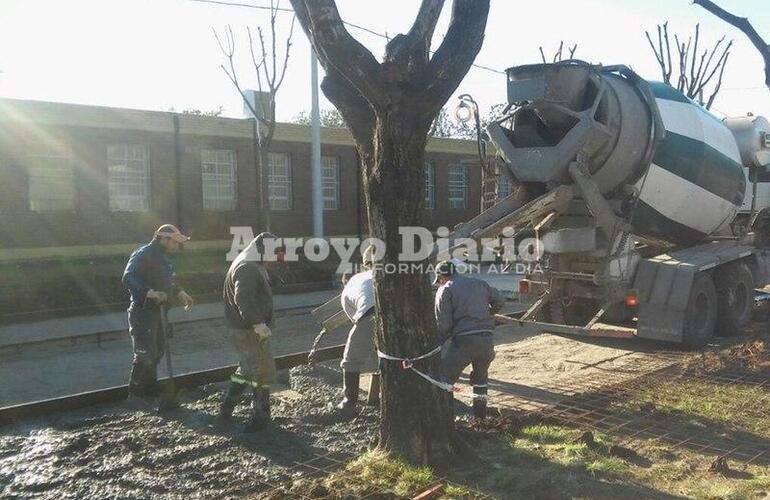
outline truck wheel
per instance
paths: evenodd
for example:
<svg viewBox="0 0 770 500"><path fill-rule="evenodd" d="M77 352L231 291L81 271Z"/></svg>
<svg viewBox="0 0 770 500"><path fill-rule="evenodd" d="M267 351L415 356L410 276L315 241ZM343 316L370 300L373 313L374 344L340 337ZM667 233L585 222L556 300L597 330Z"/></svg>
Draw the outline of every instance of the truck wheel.
<svg viewBox="0 0 770 500"><path fill-rule="evenodd" d="M692 348L699 348L704 346L712 337L715 329L717 316L717 295L713 280L709 274L701 272L696 274L691 287L689 301L686 309L683 333L683 345Z"/></svg>
<svg viewBox="0 0 770 500"><path fill-rule="evenodd" d="M751 322L754 298L754 282L753 275L749 267L744 263L733 263L725 266L715 272L715 283L717 294L718 313L717 320L717 334L725 336L737 335Z"/></svg>

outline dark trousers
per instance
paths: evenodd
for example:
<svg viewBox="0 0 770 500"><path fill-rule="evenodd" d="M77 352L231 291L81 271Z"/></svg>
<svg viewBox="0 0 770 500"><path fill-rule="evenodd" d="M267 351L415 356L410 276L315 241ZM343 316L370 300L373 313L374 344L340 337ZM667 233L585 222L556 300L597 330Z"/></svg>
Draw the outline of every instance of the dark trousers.
<svg viewBox="0 0 770 500"><path fill-rule="evenodd" d="M164 353L165 340L161 326L161 309L155 305L144 308L132 306L128 309L129 332L132 340L133 348L133 359L129 382L129 390L134 393L149 394L156 390L157 374L157 365Z"/></svg>
<svg viewBox="0 0 770 500"><path fill-rule="evenodd" d="M470 334L472 335L454 337L442 355L442 368L445 381L452 384L456 383L463 371L469 365L473 366L470 375L470 382L473 387L474 399L485 399L487 393L488 379L488 369L495 357L494 344L492 334Z"/></svg>

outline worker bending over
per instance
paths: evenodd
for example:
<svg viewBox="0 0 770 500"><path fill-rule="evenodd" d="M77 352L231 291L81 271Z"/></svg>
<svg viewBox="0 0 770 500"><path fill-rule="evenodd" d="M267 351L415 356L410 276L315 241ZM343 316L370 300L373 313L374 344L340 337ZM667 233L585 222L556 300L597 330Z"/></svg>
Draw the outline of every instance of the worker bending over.
<svg viewBox="0 0 770 500"><path fill-rule="evenodd" d="M223 295L226 321L230 337L239 356L239 366L231 381L220 408L220 418L229 419L232 415L234 408L247 386L252 389L251 411L244 431L249 432L264 429L271 419L269 385L275 382L276 368L270 344L271 330L273 319L273 297L268 268L283 260L284 251L273 234L262 232L238 256L231 265L224 280Z"/></svg>
<svg viewBox="0 0 770 500"><path fill-rule="evenodd" d="M504 301L499 292L485 281L456 274L455 265L450 261L441 261L435 268L436 275L434 284L439 284L435 299L435 312L440 342L450 341L448 348L442 353L442 375L447 383L454 384L468 365L472 366L470 381L473 387L473 416L480 418L486 417L488 368L495 356L493 334L495 324L493 315L502 308Z"/></svg>
<svg viewBox="0 0 770 500"><path fill-rule="evenodd" d="M340 366L343 371L343 401L336 407L341 410L353 409L357 404L359 393L360 376L362 372L377 372L377 358L373 340L374 330L373 322L375 307L373 259L373 247L368 247L363 255L363 271L352 276L346 283L341 295L341 304L345 313L353 325L349 332Z"/></svg>
<svg viewBox="0 0 770 500"><path fill-rule="evenodd" d="M133 358L129 381L129 395L141 398L151 397L157 395L157 366L164 353L164 333L161 327L161 306L174 297L186 308L193 306L193 300L187 293L176 286L173 266L166 256L178 251L189 238L181 233L176 227L170 224L164 224L157 229L151 242L135 250L129 258L122 277L122 283L130 291L131 301L128 310L129 331L133 346Z"/></svg>

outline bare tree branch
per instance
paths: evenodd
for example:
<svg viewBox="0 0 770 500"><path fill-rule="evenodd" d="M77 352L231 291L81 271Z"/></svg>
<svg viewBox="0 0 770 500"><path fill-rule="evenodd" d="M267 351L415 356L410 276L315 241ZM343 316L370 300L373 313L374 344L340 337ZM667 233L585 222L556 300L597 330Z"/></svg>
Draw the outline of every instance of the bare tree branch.
<svg viewBox="0 0 770 500"><path fill-rule="evenodd" d="M701 42L700 26L696 24L694 36L689 37L686 44L680 41L678 34L674 33L674 39L679 58L678 73L676 88L688 97L696 100L708 108L711 104L704 102L704 94L706 89L716 74L723 75L725 65L732 45L732 41L723 46L725 40L724 36L720 39L709 49L705 49L701 54L696 53ZM645 36L660 67L663 81L672 86L671 81L674 69L671 59L670 42L668 30L668 22L657 26L657 46L649 31L645 31ZM712 89L713 93L708 101L712 104L721 87L720 83L716 88Z"/></svg>
<svg viewBox="0 0 770 500"><path fill-rule="evenodd" d="M429 56L430 45L436 25L444 5L444 0L422 0L418 14L412 26L407 34L399 34L387 43L385 61L395 61L400 60L400 64L412 64L416 63L421 65L427 63Z"/></svg>
<svg viewBox="0 0 770 500"><path fill-rule="evenodd" d="M717 83L711 96L706 104L706 109L711 109L714 101L717 95L721 89L723 76L726 65L727 59L729 56L729 52L726 52L724 58L720 71Z"/></svg>
<svg viewBox="0 0 770 500"><path fill-rule="evenodd" d="M290 0L303 29L317 51L317 55L324 68L328 71L330 67L334 67L336 71L373 104L378 105L383 98L382 77L382 68L372 54L346 30L338 11L334 0ZM339 61L346 61L341 65Z"/></svg>
<svg viewBox="0 0 770 500"><path fill-rule="evenodd" d="M670 75L667 68L665 59L663 58L662 49L662 44L661 27L660 25L657 27L658 31L658 39L660 47L660 51L656 47L650 35L649 31L644 31L649 44L661 68L661 72L665 83L670 83Z"/></svg>
<svg viewBox="0 0 770 500"><path fill-rule="evenodd" d="M444 104L458 86L461 80L461 75L466 75L482 46L489 8L489 0L453 0L451 21L446 35L430 61L426 78L422 80L427 84L422 96L430 102L432 111L431 120Z"/></svg>
<svg viewBox="0 0 770 500"><path fill-rule="evenodd" d="M759 34L754 28L747 18L737 16L721 8L710 0L693 0L693 3L700 6L726 22L737 28L745 34L757 49L764 60L765 68L765 84L770 90L770 46Z"/></svg>

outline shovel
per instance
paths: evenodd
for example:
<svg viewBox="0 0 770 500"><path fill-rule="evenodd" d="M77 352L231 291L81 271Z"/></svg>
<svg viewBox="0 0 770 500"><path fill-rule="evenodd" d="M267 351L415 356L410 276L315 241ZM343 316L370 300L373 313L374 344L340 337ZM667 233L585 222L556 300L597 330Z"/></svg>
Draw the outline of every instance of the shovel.
<svg viewBox="0 0 770 500"><path fill-rule="evenodd" d="M159 399L158 412L170 411L179 407L178 393L174 379L169 338L171 333L171 329L168 322L167 309L166 305L161 305L161 332L164 338L164 348L168 378Z"/></svg>

